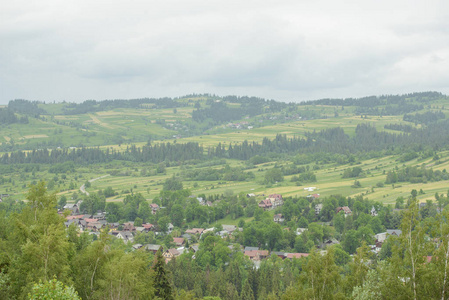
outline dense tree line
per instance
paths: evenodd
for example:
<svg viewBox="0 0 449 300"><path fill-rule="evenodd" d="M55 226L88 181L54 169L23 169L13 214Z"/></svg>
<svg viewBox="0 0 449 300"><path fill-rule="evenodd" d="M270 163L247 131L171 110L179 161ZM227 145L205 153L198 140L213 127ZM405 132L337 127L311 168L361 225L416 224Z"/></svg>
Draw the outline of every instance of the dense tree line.
<svg viewBox="0 0 449 300"><path fill-rule="evenodd" d="M392 184L398 182L424 183L426 183L429 181L434 181L449 180L449 175L445 170L441 171L439 170L433 171L433 169L428 169L423 166L419 167L413 166L415 167L405 167L401 169L397 170L389 171L386 176L385 184Z"/></svg>
<svg viewBox="0 0 449 300"><path fill-rule="evenodd" d="M340 127L306 133L305 138L299 137L289 137L279 134L273 139L264 138L262 143L245 141L240 144L225 146L220 143L215 147L210 147L205 150L197 142L181 143L163 143L138 147L132 146L123 151L112 150L108 148L104 151L98 148L60 149L50 150L46 149L27 152L18 151L4 154L0 159L1 164L42 163L62 163L68 161L72 161L78 164L98 163L111 161L115 159L138 162L150 162L157 163L168 161L204 160L209 158L230 158L242 160L248 160L256 156L260 157L271 154L328 153L336 153L343 154L376 151L383 151L400 152L422 150L426 147L431 147L435 149L439 149L447 147L449 143L449 120L429 124L424 128L414 130L409 134L397 134L378 131L375 127L365 124L358 124L354 137L349 137Z"/></svg>
<svg viewBox="0 0 449 300"><path fill-rule="evenodd" d="M261 156L271 153L316 153L320 152L329 153L352 153L391 150L424 149L424 147L443 148L447 147L449 143L449 120L431 124L425 128L418 129L409 134L398 134L383 132L379 132L375 127L365 124L359 124L356 128L355 136L349 137L341 127L326 129L319 132L311 132L307 133L305 138L295 137L288 138L284 135L277 135L275 139L271 140L267 138L263 139L262 143L245 141L240 144L232 145L230 144L227 148L220 144L216 147L208 150L210 156L226 157L244 160L247 160L257 155Z"/></svg>
<svg viewBox="0 0 449 300"><path fill-rule="evenodd" d="M245 172L240 168L232 168L228 165L224 166L226 167L220 169L212 168L197 169L191 170L186 170L181 173L185 180L204 181L215 181L219 180L232 181L243 181L251 179L254 179L255 175L251 172Z"/></svg>
<svg viewBox="0 0 449 300"><path fill-rule="evenodd" d="M383 126L385 127L383 128L398 131L402 131L408 133L412 132L412 131L416 130L416 128L412 126L408 125L400 124L387 124Z"/></svg>
<svg viewBox="0 0 449 300"><path fill-rule="evenodd" d="M174 99L165 97L156 99L154 98L128 99L130 100L105 100L101 101L91 100L87 100L81 103L68 103L64 105L63 109L63 113L67 115L83 114L101 111L110 110L118 108L132 108L136 109L147 108L175 108L180 107L186 105L181 102L177 101Z"/></svg>
<svg viewBox="0 0 449 300"><path fill-rule="evenodd" d="M17 123L28 124L29 121L27 116L25 116L18 118L13 111L7 108L0 108L0 125L4 124L5 125Z"/></svg>
<svg viewBox="0 0 449 300"><path fill-rule="evenodd" d="M408 122L412 122L416 124L421 124L426 125L430 123L436 122L441 119L445 119L446 117L444 113L440 111L436 112L428 111L429 112L421 113L423 114L417 113L413 115L405 114L404 113L403 120Z"/></svg>
<svg viewBox="0 0 449 300"><path fill-rule="evenodd" d="M59 164L72 161L76 164L84 165L87 164L108 162L115 159L138 162L152 162L157 163L165 161L179 161L196 159L200 159L204 157L203 153L203 149L198 143L190 142L184 144L172 143L164 143L152 145L146 145L141 148L132 146L121 152L114 150L108 148L104 151L98 148L59 149L48 150L50 149L35 150L28 152L17 151L17 152L6 153L0 158L0 162L3 164L43 163L44 164ZM61 168L65 168L69 165L58 165L56 169Z"/></svg>
<svg viewBox="0 0 449 300"><path fill-rule="evenodd" d="M439 92L415 92L417 93L412 93L400 95L393 95L371 96L359 98L333 99L324 99L309 101L301 102L301 105L322 105L345 106L353 106L371 108L379 106L388 105L399 105L403 104L409 100L413 100L424 104L428 103L433 100L437 100L442 98L445 96Z"/></svg>
<svg viewBox="0 0 449 300"><path fill-rule="evenodd" d="M36 101L32 101L20 99L15 99L17 100L13 100L9 101L8 105L8 109L9 109L14 112L32 116L37 118L38 117L43 114L47 114L47 112L43 109L39 107L40 102Z"/></svg>
<svg viewBox="0 0 449 300"><path fill-rule="evenodd" d="M212 123L217 124L233 120L237 120L241 119L246 115L251 116L260 115L263 111L263 105L248 105L242 102L241 106L236 108L227 106L227 105L224 101L215 102L215 101L210 104L210 107L201 109L199 108L192 112L192 119L197 122L203 122L210 118Z"/></svg>

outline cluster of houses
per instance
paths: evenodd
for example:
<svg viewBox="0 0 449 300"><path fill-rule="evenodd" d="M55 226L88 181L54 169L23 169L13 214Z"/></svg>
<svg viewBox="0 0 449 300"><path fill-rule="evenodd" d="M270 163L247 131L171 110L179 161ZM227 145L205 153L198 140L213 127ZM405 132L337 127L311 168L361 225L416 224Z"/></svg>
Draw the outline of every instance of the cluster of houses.
<svg viewBox="0 0 449 300"><path fill-rule="evenodd" d="M73 224L78 227L81 232L86 231L92 234L99 234L100 230L106 227L109 227L109 234L121 239L126 243L131 243L134 249L143 249L150 252L156 253L163 246L154 244L143 245L134 243L134 238L135 234L140 232L144 233L152 231L156 234L162 234L155 225L147 223L135 227L134 222L128 222L121 224L107 222L105 212L99 212L93 215L80 214L79 208L81 201L75 204L67 204L61 212L65 210L71 210L71 215L66 217L65 227L69 227ZM208 232L214 232L214 234L223 238L230 236L236 231L242 231L243 229L233 225L222 225L222 230L216 232L216 228L207 228L209 229L197 228L188 229L179 237L173 238L174 248L167 249L162 253L167 262L189 250L195 253L198 249L198 244L190 244L201 237L202 235ZM241 246L232 246L231 244L230 249L240 251L257 265L262 260L274 254L283 259L288 259L299 258L308 256L308 253L298 253L270 252L267 250L261 250L257 247L247 247L243 249ZM272 209L281 206L284 202L281 194L271 194L263 200L259 202L258 206L266 210ZM373 252L378 253L388 236L400 236L401 230L387 230L386 232L375 235L375 244L370 246ZM336 213L343 212L346 217L353 213L347 205L336 209ZM283 214L274 214L273 222L280 223L285 221ZM149 204L153 214L156 214L160 207L156 204ZM323 204L315 204L315 212L318 216L323 208ZM166 233L171 233L175 227L169 222ZM306 231L308 228L297 228L296 234L299 235ZM338 243L336 240L330 240L325 242L323 246ZM202 205L211 205L201 198L197 198ZM371 215L376 217L377 213L374 207L371 210ZM195 235L196 239L192 239Z"/></svg>
<svg viewBox="0 0 449 300"><path fill-rule="evenodd" d="M122 224L118 223L111 223L106 220L106 212L98 212L92 215L88 214L80 214L80 206L83 201L79 201L75 204L66 204L59 213L61 214L68 209L72 214L66 217L65 226L68 227L73 224L82 232L88 232L91 234L99 234L100 230L108 226L111 234L122 239L126 242L133 242L134 233L139 232L147 232L152 231L157 232L157 227L152 224L143 224L140 226L135 227L133 222L127 222ZM156 214L160 207L156 204L150 204L152 214ZM168 226L168 233L173 230L174 226L170 223Z"/></svg>
<svg viewBox="0 0 449 300"><path fill-rule="evenodd" d="M258 206L261 208L263 208L265 210L275 209L277 207L282 206L284 202L281 194L271 194L265 199L259 202Z"/></svg>
<svg viewBox="0 0 449 300"><path fill-rule="evenodd" d="M251 127L247 121L241 121L243 122L232 123L228 123L226 126L230 128L237 129L243 129L247 128L248 129L252 129L253 127L252 125Z"/></svg>

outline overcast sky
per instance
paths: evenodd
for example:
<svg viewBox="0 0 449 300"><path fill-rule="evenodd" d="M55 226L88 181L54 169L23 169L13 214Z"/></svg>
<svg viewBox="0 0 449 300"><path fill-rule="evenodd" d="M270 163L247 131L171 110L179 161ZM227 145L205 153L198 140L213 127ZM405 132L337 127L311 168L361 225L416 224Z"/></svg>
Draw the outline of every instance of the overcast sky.
<svg viewBox="0 0 449 300"><path fill-rule="evenodd" d="M395 94L433 90L449 94L449 1L375 0L338 1L334 0L295 1L207 0L121 1L49 0L0 0L0 104L16 98L47 101L74 101L152 97L174 97L192 93L211 93L221 95L249 95L285 101L298 101L332 97L358 97L370 95Z"/></svg>

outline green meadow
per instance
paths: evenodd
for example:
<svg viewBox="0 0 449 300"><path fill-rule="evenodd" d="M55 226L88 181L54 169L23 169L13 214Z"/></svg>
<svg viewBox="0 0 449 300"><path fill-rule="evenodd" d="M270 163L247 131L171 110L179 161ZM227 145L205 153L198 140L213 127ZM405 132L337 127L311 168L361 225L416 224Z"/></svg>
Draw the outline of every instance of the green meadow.
<svg viewBox="0 0 449 300"><path fill-rule="evenodd" d="M0 139L5 154L8 146L15 146L22 150L63 147L98 147L111 150L123 151L132 145L139 147L148 143L156 144L164 142L177 143L197 142L205 149L219 145L239 144L246 140L250 142L261 142L264 138L273 139L279 134L289 137L305 137L307 133L315 132L339 126L350 137L354 136L357 125L367 124L381 131L396 133L400 132L383 128L389 124L408 125L419 129L422 125L403 121L403 114L378 116L355 113L355 108L351 106L311 105L300 105L273 113L267 113L223 123L219 125L197 124L191 120L195 102L207 108L207 97L176 99L185 106L175 108L155 108L149 104L140 109L120 108L81 114L68 115L63 113L64 103L40 104L47 112L38 118L29 117L29 123L2 125ZM163 173L156 173L156 164L121 161L83 166L77 166L75 171L62 174L49 173L50 165L40 165L39 170L31 171L24 166L1 166L3 182L0 186L1 191L19 199L25 199L28 186L42 179L51 184L51 189L59 194L68 196L69 201L85 182L105 175L109 176L93 181L87 191L94 192L111 187L117 194L106 201L121 201L127 194L140 193L150 201L158 196L166 179L175 176L182 179L184 187L190 189L192 194L199 195L254 193L260 197L273 193L279 193L285 196L305 196L316 193L323 197L338 194L351 197L362 195L372 200L393 204L398 197L407 197L412 189L423 190L418 196L419 201L433 200L435 193L447 193L449 186L447 181L416 183L401 182L394 185L385 184L387 171L406 166L423 166L437 170L449 169L449 152L440 149L438 165L431 157L424 159L417 158L400 164L398 155L389 155L376 158L360 158L349 164L339 164L335 162L321 163L309 162L306 166L316 174L317 182L291 182L293 175L285 176L283 181L265 185L264 180L266 172L275 166L288 166L293 163L290 155L259 165L249 165L244 161L226 159L226 164L234 168L241 168L254 174L254 179L243 181L193 181L182 176L186 170L200 170L209 168L186 162L170 163ZM363 168L364 176L360 178L342 178L343 170L357 166ZM444 107L445 100L436 100L421 111L441 111L448 113L449 107ZM232 128L229 123L246 122L250 128ZM229 107L240 108L240 103L228 103ZM303 188L314 186L317 191L309 192ZM360 183L360 187L353 187L355 180ZM203 130L197 134L191 130ZM211 167L219 169L225 165Z"/></svg>

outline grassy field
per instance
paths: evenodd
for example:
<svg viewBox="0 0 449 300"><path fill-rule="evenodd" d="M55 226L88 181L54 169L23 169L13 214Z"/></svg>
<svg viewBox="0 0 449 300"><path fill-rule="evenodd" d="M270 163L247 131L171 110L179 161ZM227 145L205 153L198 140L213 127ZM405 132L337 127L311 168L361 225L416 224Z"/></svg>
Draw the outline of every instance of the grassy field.
<svg viewBox="0 0 449 300"><path fill-rule="evenodd" d="M385 124L405 124L420 127L403 121L401 116L386 116L380 117L354 115L354 108L318 105L296 106L296 110L260 115L242 120L253 125L253 129L233 129L224 124L209 129L202 135L173 139L175 135L182 135L183 125L190 121L194 102L198 101L205 107L205 97L179 99L190 106L173 109L155 109L148 106L148 109L119 109L76 115L62 115L63 104L48 104L44 107L50 114L35 118L29 118L30 124L14 124L1 127L0 143L45 147L60 144L66 146L99 146L103 149L107 148L119 150L123 150L130 145L143 146L151 136L152 143L171 141L181 143L192 141L197 142L206 147L221 144L240 143L245 140L261 142L264 137L273 138L278 134L284 134L290 137L297 136L304 136L306 132L319 131L327 128L340 126L350 136L354 135L357 124L369 124L376 127L379 131L392 131L384 129ZM272 193L279 193L285 196L306 196L311 194L303 189L309 186L317 187L316 192L323 196L338 194L351 197L362 194L370 199L387 203L394 203L397 197L407 197L412 189L421 190L425 193L418 196L420 201L433 199L435 193L447 193L449 185L447 181L422 183L418 184L402 183L380 187L375 186L380 182L385 182L386 177L385 173L396 167L401 168L404 164L398 162L397 157L389 156L376 159L368 159L352 165L339 165L335 164L319 165L319 170L315 171L317 182L311 183L303 183L300 187L290 180L292 176L286 176L284 181L270 185L263 184L263 179L266 171L274 166L274 162L256 166L245 171L254 173L256 179L249 181L236 182L183 180L184 187L189 188L193 194L223 194L230 190L235 194L244 193L253 193L261 196ZM150 200L158 196L166 179L172 176L181 174L186 166L168 166L164 174L155 173L156 166L149 163L143 164L123 162L78 167L76 172L56 175L48 172L49 166L42 166L39 170L32 173L23 168L7 170L0 175L7 180L0 185L1 192L12 194L19 199L24 199L28 185L42 179L53 184L52 190L71 197L74 192L78 192L80 186L88 180L108 174L114 174L93 182L88 191L94 192L111 186L118 194L107 201L120 201L129 193L141 193ZM442 164L435 165L431 158L424 160L415 159L406 163L407 166L425 165L436 170L449 169L448 152L440 153ZM367 175L363 178L356 178L361 183L361 188L353 188L354 178L341 178L344 169L360 165ZM430 109L447 112L449 108L445 101L436 101ZM231 167L247 167L244 161L226 160ZM320 115L321 118L299 118L298 115ZM238 108L240 103L229 104ZM308 165L312 169L315 163ZM282 161L281 165L290 163Z"/></svg>

